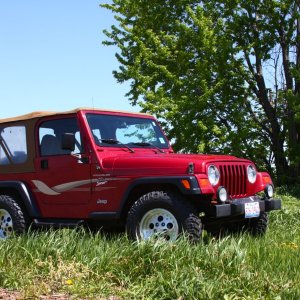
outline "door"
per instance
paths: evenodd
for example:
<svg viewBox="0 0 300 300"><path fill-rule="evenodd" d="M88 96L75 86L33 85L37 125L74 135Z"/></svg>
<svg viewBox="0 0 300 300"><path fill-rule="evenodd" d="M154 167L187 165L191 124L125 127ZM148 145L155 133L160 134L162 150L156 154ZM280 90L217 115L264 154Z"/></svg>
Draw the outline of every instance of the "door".
<svg viewBox="0 0 300 300"><path fill-rule="evenodd" d="M38 138L38 147L39 157L35 160L36 174L36 178L32 180L40 208L44 217L59 218L83 218L87 217L87 209L91 196L91 187L90 164L89 157L82 142L82 137L76 117L68 117L52 119L48 119L40 123L37 130ZM62 149L62 136L66 133L74 134L75 138L75 147L74 151Z"/></svg>

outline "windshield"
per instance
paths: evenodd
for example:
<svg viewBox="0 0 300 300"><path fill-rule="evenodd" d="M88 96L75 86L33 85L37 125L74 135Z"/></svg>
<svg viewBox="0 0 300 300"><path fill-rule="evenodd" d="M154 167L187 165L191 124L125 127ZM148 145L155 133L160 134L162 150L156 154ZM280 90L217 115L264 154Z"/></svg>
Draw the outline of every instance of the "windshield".
<svg viewBox="0 0 300 300"><path fill-rule="evenodd" d="M139 148L149 146L166 149L170 147L160 128L156 122L152 119L133 117L95 114L87 114L87 120L95 141L97 145L108 147L122 147L122 145Z"/></svg>

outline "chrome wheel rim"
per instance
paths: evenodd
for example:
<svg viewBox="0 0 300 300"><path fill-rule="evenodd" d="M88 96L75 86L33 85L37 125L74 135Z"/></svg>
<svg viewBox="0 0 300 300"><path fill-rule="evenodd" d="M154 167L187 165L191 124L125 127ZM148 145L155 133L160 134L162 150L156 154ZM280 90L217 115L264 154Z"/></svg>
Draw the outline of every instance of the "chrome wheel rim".
<svg viewBox="0 0 300 300"><path fill-rule="evenodd" d="M140 223L140 233L141 239L146 240L152 238L156 238L163 239L167 241L174 241L177 239L179 232L179 228L178 223L174 215L169 211L161 208L157 208L149 211L144 215Z"/></svg>
<svg viewBox="0 0 300 300"><path fill-rule="evenodd" d="M0 209L0 239L5 239L11 236L13 231L13 225L12 218L8 211L4 209Z"/></svg>

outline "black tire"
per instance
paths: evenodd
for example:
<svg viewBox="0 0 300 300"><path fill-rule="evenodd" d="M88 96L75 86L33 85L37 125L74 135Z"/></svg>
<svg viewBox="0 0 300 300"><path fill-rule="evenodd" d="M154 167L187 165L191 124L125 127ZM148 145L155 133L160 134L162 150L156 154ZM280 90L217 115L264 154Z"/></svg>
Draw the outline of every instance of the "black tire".
<svg viewBox="0 0 300 300"><path fill-rule="evenodd" d="M268 226L268 215L266 212L262 212L259 217L250 219L248 224L247 227L247 228L252 235L255 236L262 236L266 233Z"/></svg>
<svg viewBox="0 0 300 300"><path fill-rule="evenodd" d="M24 233L27 228L27 219L25 213L14 199L13 197L6 195L0 195L0 239L5 239L10 237L14 233L21 234L19 233Z"/></svg>
<svg viewBox="0 0 300 300"><path fill-rule="evenodd" d="M239 235L245 232L247 232L254 236L262 236L266 233L268 226L268 217L267 213L263 212L262 212L259 217L255 218L248 219L244 219L239 221L226 224L227 223L225 223L220 226L208 227L204 227L211 236L217 238L222 238L229 235Z"/></svg>
<svg viewBox="0 0 300 300"><path fill-rule="evenodd" d="M186 233L190 241L197 242L202 238L202 223L195 210L190 204L186 202L178 195L169 192L159 191L154 191L140 197L132 206L128 213L126 228L127 233L129 237L134 240L146 240L153 237L161 237L167 240L175 241L183 232Z"/></svg>

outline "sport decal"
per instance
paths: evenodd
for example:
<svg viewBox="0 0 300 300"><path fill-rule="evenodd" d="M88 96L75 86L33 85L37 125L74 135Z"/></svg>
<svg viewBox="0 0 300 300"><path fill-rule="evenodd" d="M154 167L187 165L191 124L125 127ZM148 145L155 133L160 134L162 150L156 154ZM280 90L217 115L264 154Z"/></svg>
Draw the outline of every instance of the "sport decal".
<svg viewBox="0 0 300 300"><path fill-rule="evenodd" d="M60 195L61 193L72 190L81 186L93 183L96 183L96 187L104 185L110 181L116 181L121 180L119 181L126 180L130 180L127 178L99 178L95 179L90 179L78 181L71 182L58 185L51 187L47 186L45 183L39 180L32 180L33 183L38 190L39 191L44 194L52 196ZM108 187L108 189L113 188L115 187Z"/></svg>
<svg viewBox="0 0 300 300"><path fill-rule="evenodd" d="M37 180L32 180L33 183L39 191L47 195L52 195L50 196L58 195L62 193L73 189L80 186L84 185L89 184L92 182L96 182L98 180L93 180L87 179L89 180L86 180L71 182L55 186L50 188L44 182Z"/></svg>

